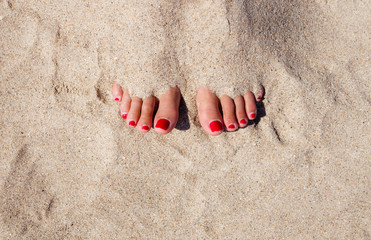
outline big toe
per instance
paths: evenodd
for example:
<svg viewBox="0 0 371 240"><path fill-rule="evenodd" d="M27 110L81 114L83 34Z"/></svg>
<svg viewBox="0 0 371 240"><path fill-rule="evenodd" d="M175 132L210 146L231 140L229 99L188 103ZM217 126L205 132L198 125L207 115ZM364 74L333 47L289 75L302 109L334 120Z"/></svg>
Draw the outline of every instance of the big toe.
<svg viewBox="0 0 371 240"><path fill-rule="evenodd" d="M219 100L215 93L211 92L208 88L204 87L199 87L196 99L198 108L199 119L202 127L208 134L214 136L218 135L224 131L223 119L219 110Z"/></svg>
<svg viewBox="0 0 371 240"><path fill-rule="evenodd" d="M175 127L178 120L179 114L180 95L180 91L178 87L171 87L166 93L160 96L159 101L159 105L158 110L155 117L155 131L160 134L166 134L168 133Z"/></svg>

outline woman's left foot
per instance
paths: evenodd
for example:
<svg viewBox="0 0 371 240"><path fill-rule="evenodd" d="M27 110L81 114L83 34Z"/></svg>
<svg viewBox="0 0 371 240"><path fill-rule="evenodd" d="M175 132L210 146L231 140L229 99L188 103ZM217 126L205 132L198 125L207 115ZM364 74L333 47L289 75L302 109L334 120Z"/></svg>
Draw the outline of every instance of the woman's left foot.
<svg viewBox="0 0 371 240"><path fill-rule="evenodd" d="M206 87L200 87L198 90L196 99L197 103L199 118L201 125L208 134L214 136L218 135L226 129L228 131L236 131L239 127L243 127L247 126L248 120L253 120L256 118L257 114L256 102L258 102L263 98L264 90L262 87L255 95L250 91L244 94L244 96L239 96L234 99L226 95L224 95L219 98ZM220 111L219 104L221 105L223 115Z"/></svg>

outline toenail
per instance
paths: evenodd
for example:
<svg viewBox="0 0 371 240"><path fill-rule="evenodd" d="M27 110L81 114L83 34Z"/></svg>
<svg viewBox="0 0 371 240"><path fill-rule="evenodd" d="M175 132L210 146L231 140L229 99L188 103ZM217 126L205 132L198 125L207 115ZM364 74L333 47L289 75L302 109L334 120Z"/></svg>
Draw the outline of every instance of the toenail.
<svg viewBox="0 0 371 240"><path fill-rule="evenodd" d="M123 113L122 116L123 119L126 119L127 117L127 113Z"/></svg>
<svg viewBox="0 0 371 240"><path fill-rule="evenodd" d="M233 124L228 125L228 129L234 129L235 128L235 124L231 123Z"/></svg>
<svg viewBox="0 0 371 240"><path fill-rule="evenodd" d="M167 130L168 129L170 125L170 121L166 119L162 118L163 119L159 119L156 124L155 127L155 128L159 128L163 130Z"/></svg>
<svg viewBox="0 0 371 240"><path fill-rule="evenodd" d="M250 117L251 119L255 119L256 115L256 113L252 112L254 113L250 113Z"/></svg>
<svg viewBox="0 0 371 240"><path fill-rule="evenodd" d="M142 131L143 130L147 131L151 129L146 125L143 125L142 127Z"/></svg>
<svg viewBox="0 0 371 240"><path fill-rule="evenodd" d="M119 101L119 98L115 98L115 101Z"/></svg>
<svg viewBox="0 0 371 240"><path fill-rule="evenodd" d="M129 126L135 127L136 123L135 125L135 121L130 121L129 124Z"/></svg>
<svg viewBox="0 0 371 240"><path fill-rule="evenodd" d="M260 101L261 99L261 97L257 97L257 101Z"/></svg>
<svg viewBox="0 0 371 240"><path fill-rule="evenodd" d="M240 122L240 124L246 124L248 122L244 119L241 119Z"/></svg>
<svg viewBox="0 0 371 240"><path fill-rule="evenodd" d="M209 124L210 128L212 132L219 132L223 130L223 125L220 121L216 120L212 121Z"/></svg>

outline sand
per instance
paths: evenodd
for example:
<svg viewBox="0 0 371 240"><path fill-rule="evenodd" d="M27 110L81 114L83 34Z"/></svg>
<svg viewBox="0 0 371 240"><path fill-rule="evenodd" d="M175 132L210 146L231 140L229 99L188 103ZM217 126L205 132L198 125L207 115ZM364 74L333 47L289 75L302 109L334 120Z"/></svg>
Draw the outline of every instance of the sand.
<svg viewBox="0 0 371 240"><path fill-rule="evenodd" d="M286 1L240 0L224 1L146 1L72 1L0 0L0 160L0 239L370 239L370 145L371 35L370 2L366 0L350 1ZM152 130L147 135L128 128L120 116L117 103L112 100L111 85L116 80L137 96L158 95L169 86L179 85L183 98L178 126L169 134L161 137ZM259 106L258 119L244 129L214 137L208 136L202 129L198 120L195 94L199 85L207 85L219 94L237 95L263 84L266 90L265 98Z"/></svg>

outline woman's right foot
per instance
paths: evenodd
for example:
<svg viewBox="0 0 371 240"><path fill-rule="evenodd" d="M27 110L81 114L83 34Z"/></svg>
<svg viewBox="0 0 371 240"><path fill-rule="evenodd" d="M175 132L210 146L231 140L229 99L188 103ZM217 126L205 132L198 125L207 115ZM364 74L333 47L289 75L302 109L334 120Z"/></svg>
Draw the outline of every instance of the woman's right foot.
<svg viewBox="0 0 371 240"><path fill-rule="evenodd" d="M120 102L120 111L122 118L124 118L129 127L136 128L141 132L145 133L149 131L154 123L154 128L156 132L163 135L169 133L175 126L178 120L180 99L180 91L178 87L172 87L158 98L158 100L153 96L148 97L143 99L138 97L131 97L126 89L124 91L118 83L114 82L112 91L113 91L114 100ZM157 100L158 102L158 109L153 122L153 115Z"/></svg>

